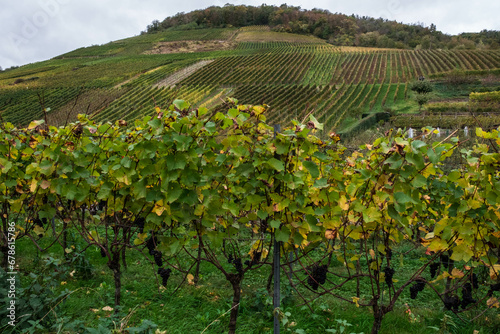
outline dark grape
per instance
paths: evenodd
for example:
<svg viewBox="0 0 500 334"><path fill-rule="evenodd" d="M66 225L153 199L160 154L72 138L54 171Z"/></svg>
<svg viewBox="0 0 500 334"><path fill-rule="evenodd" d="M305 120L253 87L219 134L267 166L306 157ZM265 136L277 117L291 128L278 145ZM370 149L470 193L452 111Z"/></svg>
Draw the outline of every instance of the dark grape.
<svg viewBox="0 0 500 334"><path fill-rule="evenodd" d="M422 291L425 287L426 283L422 281L417 281L414 285L410 287L410 297L411 299L415 299L420 291Z"/></svg>
<svg viewBox="0 0 500 334"><path fill-rule="evenodd" d="M153 252L154 260L157 266L162 267L163 265L162 257L162 253L159 251L153 250Z"/></svg>
<svg viewBox="0 0 500 334"><path fill-rule="evenodd" d="M42 221L38 218L37 218L33 220L33 223L38 226L41 227L43 227L43 225Z"/></svg>
<svg viewBox="0 0 500 334"><path fill-rule="evenodd" d="M453 266L454 262L454 261L450 259L448 255L444 255L444 254L440 256L440 258L441 262L445 268L450 268L448 267ZM450 250L450 256L452 252Z"/></svg>
<svg viewBox="0 0 500 334"><path fill-rule="evenodd" d="M139 233L143 233L144 230L145 220L143 217L140 217L136 219L134 223L136 225L139 227Z"/></svg>
<svg viewBox="0 0 500 334"><path fill-rule="evenodd" d="M310 275L307 280L308 285L314 290L317 290L319 286L318 282L314 280Z"/></svg>
<svg viewBox="0 0 500 334"><path fill-rule="evenodd" d="M461 303L459 298L457 296L453 296L449 297L450 296L445 296L443 299L444 305L447 310L449 310L453 309L454 311L458 311L458 309Z"/></svg>
<svg viewBox="0 0 500 334"><path fill-rule="evenodd" d="M242 258L237 258L233 260L233 263L237 272L241 274L243 271L243 265L241 259Z"/></svg>
<svg viewBox="0 0 500 334"><path fill-rule="evenodd" d="M474 289L478 289L479 288L479 284L477 275L474 272L472 275L472 285Z"/></svg>
<svg viewBox="0 0 500 334"><path fill-rule="evenodd" d="M382 271L385 273L385 280L386 284L390 287L392 287L393 283L392 279L395 272L395 271L393 268L387 267Z"/></svg>
<svg viewBox="0 0 500 334"><path fill-rule="evenodd" d="M151 254L152 256L155 249L157 244L157 240L156 236L153 235L153 236L149 238L146 242L146 247L148 248L150 256Z"/></svg>
<svg viewBox="0 0 500 334"><path fill-rule="evenodd" d="M166 286L171 273L171 269L170 268L164 269L166 268L159 268L158 271L158 273L162 279L162 284L165 288Z"/></svg>
<svg viewBox="0 0 500 334"><path fill-rule="evenodd" d="M107 201L103 200L99 202L98 205L98 210L100 211L104 210L105 206L106 208Z"/></svg>
<svg viewBox="0 0 500 334"><path fill-rule="evenodd" d="M436 275L438 269L440 265L440 263L438 262L434 262L430 264L430 272L431 278L434 278Z"/></svg>
<svg viewBox="0 0 500 334"><path fill-rule="evenodd" d="M253 261L252 259L253 264L254 264L258 263L261 259L262 252L254 252L253 257Z"/></svg>
<svg viewBox="0 0 500 334"><path fill-rule="evenodd" d="M324 284L326 281L326 275L328 271L327 269L327 265L321 265L315 264L312 266L307 268L309 272L308 278L307 281L308 285L314 290L317 290L320 284Z"/></svg>
<svg viewBox="0 0 500 334"><path fill-rule="evenodd" d="M465 283L462 290L462 300L461 305L463 309L467 308L468 305L476 303L476 301L472 296L472 287L470 283Z"/></svg>
<svg viewBox="0 0 500 334"><path fill-rule="evenodd" d="M231 263L229 264L233 263L233 259L234 260L232 255L231 253L228 257L228 263Z"/></svg>

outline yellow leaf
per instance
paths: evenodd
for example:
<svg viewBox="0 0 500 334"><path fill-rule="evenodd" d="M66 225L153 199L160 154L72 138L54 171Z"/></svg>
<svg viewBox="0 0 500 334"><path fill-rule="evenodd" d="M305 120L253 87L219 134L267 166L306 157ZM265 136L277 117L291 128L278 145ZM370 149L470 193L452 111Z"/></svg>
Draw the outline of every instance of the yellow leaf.
<svg viewBox="0 0 500 334"><path fill-rule="evenodd" d="M34 232L38 235L44 235L45 231L43 227L36 225L33 230L34 230Z"/></svg>
<svg viewBox="0 0 500 334"><path fill-rule="evenodd" d="M33 194L34 193L37 187L37 181L34 179L33 179L30 186L30 190Z"/></svg>
<svg viewBox="0 0 500 334"><path fill-rule="evenodd" d="M337 235L337 231L335 230L330 229L325 231L325 238L329 240L335 239Z"/></svg>
<svg viewBox="0 0 500 334"><path fill-rule="evenodd" d="M339 207L343 210L345 211L349 209L349 203L348 205L347 200L345 196L341 196L340 200L339 201Z"/></svg>
<svg viewBox="0 0 500 334"><path fill-rule="evenodd" d="M356 307L359 307L359 303L358 302L360 298L358 297L352 297L353 302L356 304Z"/></svg>
<svg viewBox="0 0 500 334"><path fill-rule="evenodd" d="M490 277L492 280L496 280L498 277L500 273L500 264L496 264L491 267L490 268Z"/></svg>
<svg viewBox="0 0 500 334"><path fill-rule="evenodd" d="M29 130L31 130L44 123L44 120L36 120L38 121L34 121L29 124L28 129Z"/></svg>
<svg viewBox="0 0 500 334"><path fill-rule="evenodd" d="M104 311L109 311L110 312L114 310L114 309L109 306L106 306L101 309Z"/></svg>
<svg viewBox="0 0 500 334"><path fill-rule="evenodd" d="M64 281L63 282L62 280L61 285L66 285L68 283Z"/></svg>
<svg viewBox="0 0 500 334"><path fill-rule="evenodd" d="M372 248L371 250L370 248L369 253L372 259L375 259L375 255L376 255L374 250Z"/></svg>
<svg viewBox="0 0 500 334"><path fill-rule="evenodd" d="M66 248L65 251L67 254L71 253L73 250L70 248Z"/></svg>
<svg viewBox="0 0 500 334"><path fill-rule="evenodd" d="M487 306L491 308L493 307L498 308L500 308L500 303L496 297L491 297L491 298L487 300Z"/></svg>
<svg viewBox="0 0 500 334"><path fill-rule="evenodd" d="M51 182L47 180L43 180L41 183L40 187L43 189L46 189L50 187L51 183Z"/></svg>
<svg viewBox="0 0 500 334"><path fill-rule="evenodd" d="M456 268L455 267L452 271L451 276L454 278L462 278L464 275L464 273L458 269Z"/></svg>
<svg viewBox="0 0 500 334"><path fill-rule="evenodd" d="M152 211L152 212L160 216L162 215L166 208L167 207L163 206L163 200L161 200L156 203L155 202L155 206Z"/></svg>
<svg viewBox="0 0 500 334"><path fill-rule="evenodd" d="M194 276L192 274L188 274L187 276L188 284L190 285L194 285Z"/></svg>

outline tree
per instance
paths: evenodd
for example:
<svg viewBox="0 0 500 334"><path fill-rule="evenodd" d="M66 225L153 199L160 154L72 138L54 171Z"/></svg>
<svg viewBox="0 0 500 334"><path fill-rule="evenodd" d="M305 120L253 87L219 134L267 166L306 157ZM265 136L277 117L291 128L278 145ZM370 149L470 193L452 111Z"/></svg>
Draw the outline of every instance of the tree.
<svg viewBox="0 0 500 334"><path fill-rule="evenodd" d="M423 79L424 80L419 80L414 82L410 85L410 89L416 94L415 97L414 97L419 106L419 111L421 111L422 106L428 102L431 97L430 93L434 90L432 83Z"/></svg>

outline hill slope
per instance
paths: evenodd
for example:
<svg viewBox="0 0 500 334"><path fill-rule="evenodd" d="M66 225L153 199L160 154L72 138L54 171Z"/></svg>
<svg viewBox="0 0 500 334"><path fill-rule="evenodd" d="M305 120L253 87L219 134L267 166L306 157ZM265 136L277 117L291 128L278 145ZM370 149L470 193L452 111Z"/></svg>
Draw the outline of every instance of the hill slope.
<svg viewBox="0 0 500 334"><path fill-rule="evenodd" d="M311 113L329 129L340 130L359 121L362 115L388 110L397 113L418 112L418 107L410 98L408 83L419 77L444 77L457 71L467 74L487 75L491 87L499 82L497 74L500 67L500 50L406 50L334 46L317 37L274 32L264 25L239 28L218 28L181 31L164 31L153 34L146 34L97 46L78 49L50 60L25 66L0 73L0 108L3 120L26 126L31 120L43 118L45 109L50 124L61 125L76 118L77 113L91 114L99 121L132 120L151 113L154 106L167 107L174 99L184 99L196 107L216 108L227 97L233 97L246 104L269 104L268 118L271 122L285 124L295 118L300 119ZM467 92L457 99L467 98Z"/></svg>

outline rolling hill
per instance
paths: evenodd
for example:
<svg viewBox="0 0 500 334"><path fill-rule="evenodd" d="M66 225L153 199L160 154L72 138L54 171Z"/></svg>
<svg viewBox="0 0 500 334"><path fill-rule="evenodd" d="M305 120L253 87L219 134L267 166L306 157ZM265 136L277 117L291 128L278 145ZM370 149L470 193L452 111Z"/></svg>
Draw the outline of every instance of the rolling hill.
<svg viewBox="0 0 500 334"><path fill-rule="evenodd" d="M187 100L194 108L204 106L215 110L229 96L245 104L268 104L268 122L286 125L293 119L303 119L311 113L330 130L341 132L375 124L380 118L381 113L392 114L395 126L421 126L426 125L458 127L473 121L467 111L456 112L446 107L432 115L419 113L418 105L411 98L410 83L421 77L434 81L436 87L433 102L467 103L470 91L479 88L486 91L495 91L500 83L500 50L445 50L437 49L419 50L334 46L317 37L272 31L268 26L250 26L238 28L217 28L176 31L168 30L152 34L146 34L91 47L81 48L46 61L27 65L0 73L0 109L3 120L22 126L35 119L44 118L45 111L48 124L61 125L74 120L79 113L89 114L98 121L133 120L151 113L155 106L166 107L176 99ZM497 110L490 107L486 125L499 125L500 121ZM457 75L461 78L458 83L452 81Z"/></svg>

